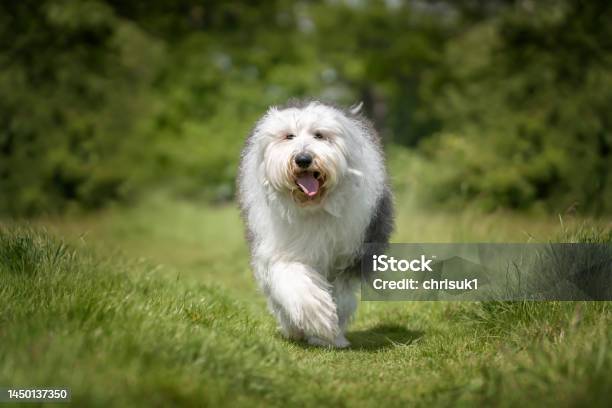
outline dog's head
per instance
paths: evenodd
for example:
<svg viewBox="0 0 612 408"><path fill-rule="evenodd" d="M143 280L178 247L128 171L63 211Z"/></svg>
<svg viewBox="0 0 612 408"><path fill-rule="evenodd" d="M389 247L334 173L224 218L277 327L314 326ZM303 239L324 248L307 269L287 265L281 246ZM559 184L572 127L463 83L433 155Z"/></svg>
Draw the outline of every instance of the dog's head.
<svg viewBox="0 0 612 408"><path fill-rule="evenodd" d="M277 192L291 196L294 202L302 206L316 206L325 200L343 181L347 174L360 174L358 169L363 145L366 141L359 139L365 137L357 122L351 119L350 115L339 109L316 102L312 102L303 106L283 108L271 108L258 123L254 133L254 137L262 156L261 170L266 183Z"/></svg>

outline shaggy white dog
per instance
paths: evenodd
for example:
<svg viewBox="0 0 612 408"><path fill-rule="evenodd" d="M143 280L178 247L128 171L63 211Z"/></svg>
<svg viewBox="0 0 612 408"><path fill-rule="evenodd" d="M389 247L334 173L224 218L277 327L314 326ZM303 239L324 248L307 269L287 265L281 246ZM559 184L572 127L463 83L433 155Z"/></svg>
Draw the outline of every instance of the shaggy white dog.
<svg viewBox="0 0 612 408"><path fill-rule="evenodd" d="M387 243L392 227L392 202L378 136L369 122L358 113L360 106L347 111L315 101L305 102L292 102L282 107L273 107L258 121L243 150L238 182L240 203L251 247L252 264L255 276L268 300L270 310L277 318L283 336L292 339L305 339L311 344L346 348L349 344L344 334L356 306L355 293L360 274L360 258L365 242Z"/></svg>

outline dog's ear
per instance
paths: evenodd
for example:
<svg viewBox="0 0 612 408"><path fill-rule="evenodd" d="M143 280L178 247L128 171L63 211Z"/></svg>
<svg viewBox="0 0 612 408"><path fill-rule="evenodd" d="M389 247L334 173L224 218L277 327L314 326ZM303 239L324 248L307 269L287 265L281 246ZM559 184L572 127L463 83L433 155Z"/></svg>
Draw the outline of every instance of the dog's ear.
<svg viewBox="0 0 612 408"><path fill-rule="evenodd" d="M352 115L356 115L360 113L363 107L363 101L361 101L349 107L349 111Z"/></svg>

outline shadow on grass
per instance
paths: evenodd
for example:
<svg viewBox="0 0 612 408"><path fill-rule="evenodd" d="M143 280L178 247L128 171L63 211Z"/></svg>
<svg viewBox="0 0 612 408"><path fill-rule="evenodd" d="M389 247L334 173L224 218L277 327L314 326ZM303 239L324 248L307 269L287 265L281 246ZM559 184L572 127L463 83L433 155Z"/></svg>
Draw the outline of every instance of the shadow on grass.
<svg viewBox="0 0 612 408"><path fill-rule="evenodd" d="M399 345L408 345L412 344L424 335L424 331L409 330L402 326L396 325L378 325L367 330L351 331L346 335L351 344L350 350L374 351L389 348Z"/></svg>
<svg viewBox="0 0 612 408"><path fill-rule="evenodd" d="M375 351L390 348L397 346L403 346L413 344L424 335L423 331L408 330L404 326L383 324L364 330L347 332L346 337L351 343L350 347L343 349L333 349L339 351ZM277 331L277 337L283 341L293 343L304 349L320 349L319 346L310 345L304 340L295 341L284 339Z"/></svg>

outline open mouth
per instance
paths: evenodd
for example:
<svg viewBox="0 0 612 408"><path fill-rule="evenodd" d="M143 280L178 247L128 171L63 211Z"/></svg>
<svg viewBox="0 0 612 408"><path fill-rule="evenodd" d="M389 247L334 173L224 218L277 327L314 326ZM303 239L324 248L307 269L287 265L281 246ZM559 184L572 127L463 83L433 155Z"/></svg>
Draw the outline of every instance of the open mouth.
<svg viewBox="0 0 612 408"><path fill-rule="evenodd" d="M319 193L322 179L321 173L317 171L307 171L301 173L297 175L296 179L296 183L300 190L309 198L314 197Z"/></svg>

